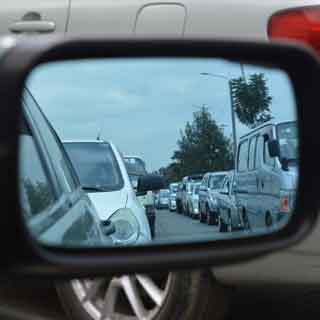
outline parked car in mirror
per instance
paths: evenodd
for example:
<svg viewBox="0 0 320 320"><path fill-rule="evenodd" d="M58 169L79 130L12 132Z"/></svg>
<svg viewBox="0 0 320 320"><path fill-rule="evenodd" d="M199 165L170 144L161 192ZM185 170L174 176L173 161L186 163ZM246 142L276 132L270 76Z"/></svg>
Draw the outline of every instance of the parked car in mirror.
<svg viewBox="0 0 320 320"><path fill-rule="evenodd" d="M199 190L201 183L202 182L194 182L191 186L191 193L187 195L187 215L191 217L192 218L198 218L199 216Z"/></svg>
<svg viewBox="0 0 320 320"><path fill-rule="evenodd" d="M159 192L159 197L157 207L157 209L168 209L169 207L169 205L170 193L168 189L161 189Z"/></svg>
<svg viewBox="0 0 320 320"><path fill-rule="evenodd" d="M216 195L221 188L224 180L227 174L226 170L219 172L210 172L205 174L201 183L199 190L199 216L200 222L204 223L216 225L219 223L218 206Z"/></svg>
<svg viewBox="0 0 320 320"><path fill-rule="evenodd" d="M172 211L176 211L177 207L176 201L176 197L178 189L178 183L170 183L169 186L170 196L169 194L170 199L169 204L169 210Z"/></svg>
<svg viewBox="0 0 320 320"><path fill-rule="evenodd" d="M105 234L95 207L81 186L77 175L65 151L61 142L53 128L40 109L36 101L29 91L25 89L22 103L23 113L20 127L20 155L22 160L19 164L20 175L19 179L20 193L23 215L31 233L43 241L56 245L62 245L69 247L82 245L93 246L100 246L113 243L113 239Z"/></svg>
<svg viewBox="0 0 320 320"><path fill-rule="evenodd" d="M128 175L126 167L120 153L115 146L111 142L99 140L70 140L62 142L79 176L82 187L87 192L89 197L97 209L100 220L105 224L110 221L119 226L119 232L115 234L117 244L127 245L129 243L146 243L151 241L151 233L145 210L137 198ZM127 223L121 223L124 219Z"/></svg>
<svg viewBox="0 0 320 320"><path fill-rule="evenodd" d="M244 225L242 219L241 215L240 215L236 205L235 199L234 180L234 170L231 170L226 176L222 184L221 188L215 195L217 202L219 222L218 223L220 232L230 232L242 230Z"/></svg>
<svg viewBox="0 0 320 320"><path fill-rule="evenodd" d="M297 184L298 147L297 124L295 120L290 122L267 123L253 130L240 138L237 155L237 163L235 176L236 192L236 202L238 209L247 228L256 230L271 227L283 220L282 223L287 222L293 211Z"/></svg>

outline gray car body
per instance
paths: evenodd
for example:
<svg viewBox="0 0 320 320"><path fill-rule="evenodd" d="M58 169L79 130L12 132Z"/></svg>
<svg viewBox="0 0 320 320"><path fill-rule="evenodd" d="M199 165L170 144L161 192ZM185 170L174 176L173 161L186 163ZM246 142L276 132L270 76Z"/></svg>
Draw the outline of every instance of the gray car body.
<svg viewBox="0 0 320 320"><path fill-rule="evenodd" d="M233 186L234 184L234 170L231 170L226 176L223 182L222 187L215 195L217 200L217 205L219 213L220 220L220 225L224 225L227 226L227 230L231 231L243 228L243 223L236 206L235 195Z"/></svg>
<svg viewBox="0 0 320 320"><path fill-rule="evenodd" d="M29 201L27 188L21 188L21 194L27 225L33 235L39 240L47 244L62 246L99 246L113 243L110 238L105 237L96 210L88 197L81 187L78 178L68 157L65 152L61 142L50 124L40 110L36 102L27 89L23 100L23 118L30 134L22 134L20 140L20 151L23 155L26 151L29 155L21 158L20 167L21 176L20 177L21 185L24 186L24 181L32 181L36 177L27 169L34 168L36 159L40 159L41 166L44 170L45 176L45 181L47 181L48 190L52 190L52 204L37 214L33 212ZM29 165L25 162L33 160L33 164ZM35 180L34 185L38 182ZM41 201L40 197L37 201Z"/></svg>
<svg viewBox="0 0 320 320"><path fill-rule="evenodd" d="M207 209L208 207L211 212L217 212L217 205L214 200L216 199L216 195L219 190L220 189L213 189L212 186L211 181L212 177L214 177L218 175L222 175L226 176L228 172L226 171L222 171L220 172L210 172L205 174L201 183L201 185L199 191L199 207L200 213L205 214L206 214Z"/></svg>
<svg viewBox="0 0 320 320"><path fill-rule="evenodd" d="M289 166L288 170L284 170L278 157L272 157L269 155L268 144L269 139L277 140L276 124L272 123L268 123L252 131L248 134L240 138L238 148L237 163L235 176L236 194L236 202L238 209L244 220L248 218L250 227L256 229L270 227L266 219L271 217L272 226L283 218L286 219L290 213L285 213L281 212L280 203L280 192L289 192L291 201L293 201L297 180L297 165ZM242 162L243 155L248 159ZM240 148L243 148L243 153Z"/></svg>

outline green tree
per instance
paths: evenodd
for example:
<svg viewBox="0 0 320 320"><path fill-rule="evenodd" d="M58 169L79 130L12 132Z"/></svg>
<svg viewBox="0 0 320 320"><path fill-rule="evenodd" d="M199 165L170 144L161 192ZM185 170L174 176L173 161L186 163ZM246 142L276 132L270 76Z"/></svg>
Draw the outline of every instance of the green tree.
<svg viewBox="0 0 320 320"><path fill-rule="evenodd" d="M272 101L272 98L269 94L269 92L263 72L258 74L252 74L250 77L248 82L245 81L243 77L231 80L233 103L234 110L240 122L246 125L250 128L254 128L265 122L270 120L272 118L270 109L270 105Z"/></svg>
<svg viewBox="0 0 320 320"><path fill-rule="evenodd" d="M193 113L193 119L191 123L187 122L183 131L181 131L181 137L177 142L178 150L174 151L172 158L173 162L166 168L162 170L169 181L179 181L183 176L198 173L204 173L210 171L217 171L228 170L233 167L233 158L231 141L223 134L223 130L219 127L206 107L202 107L201 110Z"/></svg>

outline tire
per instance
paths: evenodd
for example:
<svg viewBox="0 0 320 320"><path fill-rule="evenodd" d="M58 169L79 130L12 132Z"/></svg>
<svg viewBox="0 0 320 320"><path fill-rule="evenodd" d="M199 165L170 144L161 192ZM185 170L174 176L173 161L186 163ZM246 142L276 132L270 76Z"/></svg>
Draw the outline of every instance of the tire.
<svg viewBox="0 0 320 320"><path fill-rule="evenodd" d="M228 232L228 227L227 223L224 222L222 218L219 217L219 224L218 222L219 228L219 232L224 233Z"/></svg>
<svg viewBox="0 0 320 320"><path fill-rule="evenodd" d="M229 233L234 231L234 229L233 225L231 212L229 210L228 215L227 229L227 233L228 231Z"/></svg>
<svg viewBox="0 0 320 320"><path fill-rule="evenodd" d="M152 239L155 237L155 226L153 223L152 227L150 224L150 231Z"/></svg>
<svg viewBox="0 0 320 320"><path fill-rule="evenodd" d="M218 285L215 281L210 271L195 271L191 272L172 273L164 275L151 275L145 276L161 282L161 277L168 278L165 296L159 306L150 309L144 319L153 320L164 320L168 319L183 320L203 319L204 320L222 320L224 317L228 308L228 296L227 291ZM77 284L81 289L81 284L85 284L85 280L75 280L56 285L58 295L63 306L70 319L75 320L98 320L101 315L101 310L97 312L98 301L88 299L86 303L80 302L80 295L81 290L77 288ZM126 296L120 291L116 301L124 309L119 308L115 314L120 315L117 319L121 320L125 314L137 316L132 310L125 308ZM138 275L124 276L117 278L127 281L130 279L136 283ZM140 295L145 307L147 305L152 306L151 299L146 296ZM98 282L100 280L94 280L91 285ZM142 287L138 286L139 292ZM136 317L137 320L142 318Z"/></svg>
<svg viewBox="0 0 320 320"><path fill-rule="evenodd" d="M210 210L208 206L206 206L206 212L207 224L210 225L217 225L218 223L219 222L215 220L217 220L216 217L214 217L212 212Z"/></svg>
<svg viewBox="0 0 320 320"><path fill-rule="evenodd" d="M187 216L190 217L191 217L191 212L190 207L191 206L187 205Z"/></svg>
<svg viewBox="0 0 320 320"><path fill-rule="evenodd" d="M249 231L247 230L251 230L251 228L248 217L247 216L246 212L243 208L242 216L243 222L244 226L243 224L243 229Z"/></svg>
<svg viewBox="0 0 320 320"><path fill-rule="evenodd" d="M200 211L199 219L200 223L206 223L206 216L201 212Z"/></svg>
<svg viewBox="0 0 320 320"><path fill-rule="evenodd" d="M272 226L273 224L273 220L271 214L268 212L267 211L265 218L265 224L267 228L273 227Z"/></svg>

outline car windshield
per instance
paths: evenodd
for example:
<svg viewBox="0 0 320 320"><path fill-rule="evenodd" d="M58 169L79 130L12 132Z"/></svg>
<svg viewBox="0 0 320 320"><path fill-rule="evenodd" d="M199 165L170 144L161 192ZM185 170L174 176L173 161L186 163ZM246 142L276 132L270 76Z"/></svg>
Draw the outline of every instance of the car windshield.
<svg viewBox="0 0 320 320"><path fill-rule="evenodd" d="M210 188L214 190L222 189L221 188L226 175L222 174L220 175L215 175L211 177L210 182Z"/></svg>
<svg viewBox="0 0 320 320"><path fill-rule="evenodd" d="M141 158L135 157L124 156L124 161L129 175L145 175L147 172L145 166L145 164Z"/></svg>
<svg viewBox="0 0 320 320"><path fill-rule="evenodd" d="M72 162L79 177L81 185L86 189L93 191L96 189L102 191L113 191L121 189L123 185L122 176L114 154L109 143L72 142L74 143L64 143L65 148Z"/></svg>
<svg viewBox="0 0 320 320"><path fill-rule="evenodd" d="M281 123L277 125L277 136L279 141L281 158L285 158L289 160L297 160L298 154L298 144L297 127L297 123L295 122L288 122L284 123Z"/></svg>
<svg viewBox="0 0 320 320"><path fill-rule="evenodd" d="M163 197L169 197L169 191L167 190L161 190L160 192L160 196Z"/></svg>

